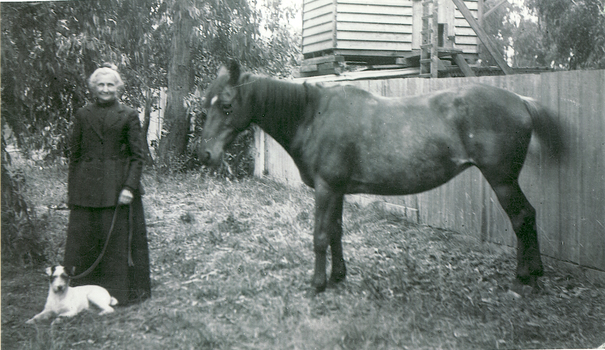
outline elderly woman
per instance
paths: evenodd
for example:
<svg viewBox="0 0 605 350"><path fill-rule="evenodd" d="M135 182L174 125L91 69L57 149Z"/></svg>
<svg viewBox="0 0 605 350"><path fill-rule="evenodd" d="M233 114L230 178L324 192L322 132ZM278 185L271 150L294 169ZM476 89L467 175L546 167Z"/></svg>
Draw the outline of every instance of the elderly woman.
<svg viewBox="0 0 605 350"><path fill-rule="evenodd" d="M70 143L70 157L68 181L68 202L70 213L64 259L64 266L74 274L81 274L90 268L101 254L107 240L107 246L97 266L84 277L72 281L74 285L93 284L103 286L123 305L139 302L150 297L149 257L143 207L141 197L143 193L140 181L144 159L141 128L138 114L135 110L120 103L118 99L123 87L123 81L114 66L107 64L93 72L88 82L93 101L76 112Z"/></svg>

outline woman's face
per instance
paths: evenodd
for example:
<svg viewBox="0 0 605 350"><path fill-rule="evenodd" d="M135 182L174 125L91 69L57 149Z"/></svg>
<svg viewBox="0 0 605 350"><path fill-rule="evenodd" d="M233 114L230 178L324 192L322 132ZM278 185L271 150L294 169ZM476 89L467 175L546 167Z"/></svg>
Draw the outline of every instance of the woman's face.
<svg viewBox="0 0 605 350"><path fill-rule="evenodd" d="M96 95L97 99L103 102L107 102L112 101L117 99L117 91L118 89L115 80L113 76L109 74L102 74L98 76L98 77L94 86L96 91Z"/></svg>

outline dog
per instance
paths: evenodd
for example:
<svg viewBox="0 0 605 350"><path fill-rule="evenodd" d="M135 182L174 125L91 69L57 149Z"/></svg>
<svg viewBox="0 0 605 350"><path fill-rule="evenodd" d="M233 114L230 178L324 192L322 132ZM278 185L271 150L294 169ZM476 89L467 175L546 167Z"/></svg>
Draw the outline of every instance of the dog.
<svg viewBox="0 0 605 350"><path fill-rule="evenodd" d="M103 287L95 285L89 285L74 287L69 287L70 275L63 266L54 266L46 268L46 273L50 278L50 285L47 300L43 311L31 318L25 323L30 324L48 320L56 316L60 318L71 317L75 316L79 313L90 308L91 303L101 310L99 315L115 312L112 306L118 305L118 301Z"/></svg>

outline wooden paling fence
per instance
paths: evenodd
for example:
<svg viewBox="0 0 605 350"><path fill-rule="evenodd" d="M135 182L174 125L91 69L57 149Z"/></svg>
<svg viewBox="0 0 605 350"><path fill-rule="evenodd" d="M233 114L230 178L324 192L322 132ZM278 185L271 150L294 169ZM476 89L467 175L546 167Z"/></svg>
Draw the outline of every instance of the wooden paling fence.
<svg viewBox="0 0 605 350"><path fill-rule="evenodd" d="M588 71L559 72L536 75L517 75L462 78L426 79L417 78L351 81L347 83L384 96L397 96L414 95L475 82L496 86L536 99L553 111L563 128L566 151L561 160L554 161L534 137L519 182L538 214L538 228L542 255L578 266L589 276L605 281L605 70ZM481 240L516 247L516 238L506 215L493 192L478 170L474 167L465 171L443 186L417 195L384 197L364 195L347 196L349 200L365 204L377 201L419 223L448 229L473 236ZM268 175L278 180L294 185L302 183L297 169L289 155L273 140L258 128L256 132L255 176ZM330 76L321 81L326 85L336 84Z"/></svg>

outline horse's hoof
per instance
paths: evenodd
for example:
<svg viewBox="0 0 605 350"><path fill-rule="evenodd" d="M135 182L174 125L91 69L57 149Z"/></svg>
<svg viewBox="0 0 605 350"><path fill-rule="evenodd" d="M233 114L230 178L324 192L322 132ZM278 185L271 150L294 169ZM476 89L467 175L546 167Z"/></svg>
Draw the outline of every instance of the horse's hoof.
<svg viewBox="0 0 605 350"><path fill-rule="evenodd" d="M542 285L539 280L539 276L531 275L529 276L517 276L517 277L511 289L515 292L523 296L526 296L530 294L535 294L539 293L542 289Z"/></svg>
<svg viewBox="0 0 605 350"><path fill-rule="evenodd" d="M539 264L539 266L530 271L531 276L540 277L544 276L544 269L542 265L543 264Z"/></svg>
<svg viewBox="0 0 605 350"><path fill-rule="evenodd" d="M327 282L326 279L322 279L324 280L320 283L316 282L311 283L314 289L316 294L317 294L321 293L325 291L327 286Z"/></svg>
<svg viewBox="0 0 605 350"><path fill-rule="evenodd" d="M318 294L324 292L326 288L327 284L327 279L325 275L324 275L320 277L315 276L312 280L311 285L315 288L315 292Z"/></svg>
<svg viewBox="0 0 605 350"><path fill-rule="evenodd" d="M318 292L316 288L310 288L304 292L304 298L309 299L313 299L319 295L321 293L319 292Z"/></svg>
<svg viewBox="0 0 605 350"><path fill-rule="evenodd" d="M535 294L536 294L540 293L544 291L544 286L542 282L539 277L540 276L533 276L534 278L530 281L530 285L529 285L532 289L532 293Z"/></svg>
<svg viewBox="0 0 605 350"><path fill-rule="evenodd" d="M304 294L305 298L310 299L312 299L325 292L326 288L325 286L323 287L314 287L307 290Z"/></svg>
<svg viewBox="0 0 605 350"><path fill-rule="evenodd" d="M345 280L346 279L346 275L338 275L336 276L332 275L329 280L328 285L329 288L333 288L334 287Z"/></svg>
<svg viewBox="0 0 605 350"><path fill-rule="evenodd" d="M537 287L538 287L538 283L539 277L538 275L532 275L528 276L517 276L517 281L522 284L525 285L532 287L532 288Z"/></svg>

